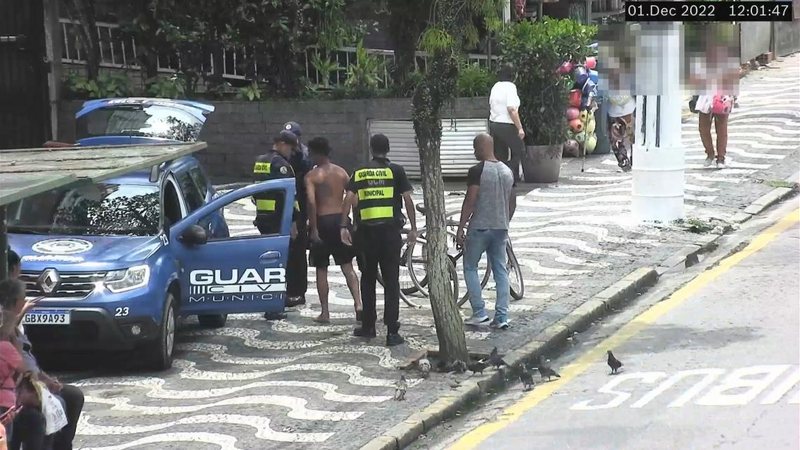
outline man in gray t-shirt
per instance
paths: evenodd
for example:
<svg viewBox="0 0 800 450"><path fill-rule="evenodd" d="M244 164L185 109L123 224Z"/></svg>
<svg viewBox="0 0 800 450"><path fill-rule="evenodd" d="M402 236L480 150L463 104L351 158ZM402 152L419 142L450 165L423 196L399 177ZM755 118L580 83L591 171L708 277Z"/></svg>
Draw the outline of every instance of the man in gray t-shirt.
<svg viewBox="0 0 800 450"><path fill-rule="evenodd" d="M490 322L482 296L480 281L478 274L478 264L485 251L495 280L497 296L494 319L489 325L495 328L505 329L509 327L507 314L510 292L508 275L506 246L509 224L516 208L515 185L513 174L509 168L495 157L492 137L484 133L477 136L473 143L475 156L479 163L469 169L467 193L462 206L460 223L457 235L458 244L464 247L464 275L473 312L473 316L465 320L466 325L481 325ZM464 229L468 222L468 230L465 235Z"/></svg>

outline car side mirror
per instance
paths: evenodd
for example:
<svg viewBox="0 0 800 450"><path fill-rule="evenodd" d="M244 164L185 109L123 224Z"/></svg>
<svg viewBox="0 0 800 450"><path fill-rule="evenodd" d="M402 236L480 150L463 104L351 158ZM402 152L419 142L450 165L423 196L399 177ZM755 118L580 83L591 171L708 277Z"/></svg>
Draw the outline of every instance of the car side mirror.
<svg viewBox="0 0 800 450"><path fill-rule="evenodd" d="M180 239L183 243L191 245L203 245L207 243L208 239L208 234L206 230L202 227L198 225L193 225L188 228L180 235Z"/></svg>

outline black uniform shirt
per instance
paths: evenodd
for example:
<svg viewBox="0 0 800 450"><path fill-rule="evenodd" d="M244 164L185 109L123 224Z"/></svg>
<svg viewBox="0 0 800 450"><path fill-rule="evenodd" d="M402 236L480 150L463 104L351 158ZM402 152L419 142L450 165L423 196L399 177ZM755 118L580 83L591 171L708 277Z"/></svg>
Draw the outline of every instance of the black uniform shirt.
<svg viewBox="0 0 800 450"><path fill-rule="evenodd" d="M295 173L290 163L279 152L273 151L267 154L261 155L256 159L253 170L254 177L256 182L261 182L274 179L289 178L295 178ZM263 193L253 197L257 200L257 210L259 214L277 214L277 212L283 210L284 201L284 196L270 193ZM298 213L297 208L295 208L294 217Z"/></svg>
<svg viewBox="0 0 800 450"><path fill-rule="evenodd" d="M402 198L404 193L412 191L413 189L402 166L390 162L388 158L375 158L367 164L354 171L347 186L347 190L356 194L359 198L359 203L356 209L355 219L357 224L371 224L394 223L401 227L405 225L405 217L402 212L403 202ZM376 207L392 205L392 217L387 217L378 213L378 218L370 220L362 220L362 209L372 209L370 202L375 202ZM391 172L391 180L372 180L358 177L360 172L387 167ZM369 187L373 185L384 186L392 188L392 194L390 198L380 198L370 197ZM375 190L380 191L381 187Z"/></svg>

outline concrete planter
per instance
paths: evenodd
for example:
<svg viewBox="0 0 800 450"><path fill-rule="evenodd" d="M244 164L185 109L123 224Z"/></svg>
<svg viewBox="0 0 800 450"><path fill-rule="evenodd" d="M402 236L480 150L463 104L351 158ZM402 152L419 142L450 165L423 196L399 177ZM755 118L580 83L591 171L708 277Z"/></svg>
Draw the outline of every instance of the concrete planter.
<svg viewBox="0 0 800 450"><path fill-rule="evenodd" d="M554 145L532 146L526 146L526 154L522 161L524 181L528 183L553 183L557 182L559 178L562 159L562 144Z"/></svg>

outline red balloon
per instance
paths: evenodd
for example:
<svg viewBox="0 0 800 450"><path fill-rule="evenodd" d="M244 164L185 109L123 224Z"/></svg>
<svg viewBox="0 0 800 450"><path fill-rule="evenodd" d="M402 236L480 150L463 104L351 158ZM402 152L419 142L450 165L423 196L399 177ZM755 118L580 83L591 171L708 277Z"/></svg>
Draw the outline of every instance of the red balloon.
<svg viewBox="0 0 800 450"><path fill-rule="evenodd" d="M569 96L569 102L570 106L578 108L581 104L582 97L582 93L579 89L575 89L570 91Z"/></svg>
<svg viewBox="0 0 800 450"><path fill-rule="evenodd" d="M572 71L574 67L573 63L570 61L566 61L560 65L557 71L559 74L564 75L572 72Z"/></svg>
<svg viewBox="0 0 800 450"><path fill-rule="evenodd" d="M569 121L569 125L573 132L578 133L582 132L584 127L584 126L583 122L579 119L574 119Z"/></svg>
<svg viewBox="0 0 800 450"><path fill-rule="evenodd" d="M570 121L579 118L580 114L580 112L578 108L574 107L571 107L566 110L566 116L568 121Z"/></svg>

